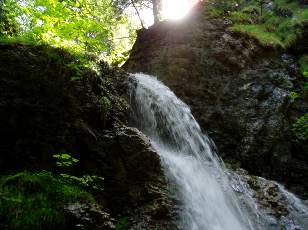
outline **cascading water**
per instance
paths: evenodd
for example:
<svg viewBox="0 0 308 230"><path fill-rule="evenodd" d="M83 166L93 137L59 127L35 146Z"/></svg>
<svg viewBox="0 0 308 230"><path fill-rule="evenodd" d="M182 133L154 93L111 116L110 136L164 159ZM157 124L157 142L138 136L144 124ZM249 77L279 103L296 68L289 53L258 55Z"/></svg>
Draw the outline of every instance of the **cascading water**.
<svg viewBox="0 0 308 230"><path fill-rule="evenodd" d="M166 175L173 187L172 193L181 205L180 220L178 224L180 229L195 230L237 230L270 229L279 229L270 225L265 216L261 215L253 199L247 194L244 199L239 199L235 193L227 174L223 162L219 159L214 150L214 145L208 137L203 134L198 124L192 115L188 106L176 97L173 92L154 77L140 73L132 75L134 79L131 84L132 123L149 137L153 146L157 151L161 157Z"/></svg>

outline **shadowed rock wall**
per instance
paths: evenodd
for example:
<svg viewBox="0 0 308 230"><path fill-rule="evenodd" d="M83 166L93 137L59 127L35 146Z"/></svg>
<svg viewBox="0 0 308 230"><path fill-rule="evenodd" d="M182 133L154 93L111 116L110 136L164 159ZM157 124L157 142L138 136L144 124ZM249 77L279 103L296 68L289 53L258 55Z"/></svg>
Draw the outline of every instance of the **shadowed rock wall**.
<svg viewBox="0 0 308 230"><path fill-rule="evenodd" d="M45 170L59 172L52 155L62 153L69 153L79 160L78 164L69 170L69 174L80 176L85 175L96 175L104 178L104 191L93 195L101 207L95 209L78 204L66 207L72 217L71 224L75 226L83 223L85 219L92 225L91 229L109 229L102 222L109 223L109 215L106 214L106 220L102 219L103 211L108 212L115 219L125 216L131 229L161 229L160 226L171 226L167 229L174 229L171 219L171 205L167 193L167 186L158 155L152 148L147 138L137 129L126 127L127 111L128 107L127 98L128 76L125 72L102 63L100 69L101 75L86 69L82 69L82 78L73 80L77 73L65 64L73 62L73 57L65 51L46 46L32 47L32 46L0 44L0 175L26 170L31 171Z"/></svg>

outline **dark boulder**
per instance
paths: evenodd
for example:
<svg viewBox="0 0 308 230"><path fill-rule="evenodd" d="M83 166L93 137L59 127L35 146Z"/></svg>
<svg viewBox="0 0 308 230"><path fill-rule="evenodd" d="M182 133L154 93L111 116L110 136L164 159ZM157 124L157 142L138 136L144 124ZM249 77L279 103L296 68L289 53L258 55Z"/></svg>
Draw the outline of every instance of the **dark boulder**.
<svg viewBox="0 0 308 230"><path fill-rule="evenodd" d="M175 214L174 205L170 199L168 194L167 185L160 163L160 159L158 155L151 146L148 138L135 128L123 127L115 134L119 144L117 145L122 151L114 151L118 153L118 159L114 159L119 168L116 168L117 174L111 182L112 185L117 184L119 189L117 193L110 191L109 194L113 194L110 198L123 209L124 202L120 201L127 196L125 200L129 201L130 211L126 214L130 216L131 225L131 229L176 229L176 226L173 220ZM114 194L119 194L116 197Z"/></svg>
<svg viewBox="0 0 308 230"><path fill-rule="evenodd" d="M101 210L99 206L91 204L87 204L75 203L64 206L66 222L69 224L67 224L70 229L83 229L104 230L111 230L116 229L114 223L114 219L110 218L109 214Z"/></svg>

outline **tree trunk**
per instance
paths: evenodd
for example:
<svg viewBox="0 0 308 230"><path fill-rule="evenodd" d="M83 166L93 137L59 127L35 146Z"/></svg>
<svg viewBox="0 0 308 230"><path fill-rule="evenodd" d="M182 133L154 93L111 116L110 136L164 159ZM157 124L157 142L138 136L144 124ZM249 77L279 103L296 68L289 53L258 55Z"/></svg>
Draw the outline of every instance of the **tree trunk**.
<svg viewBox="0 0 308 230"><path fill-rule="evenodd" d="M153 9L154 23L158 23L159 21L159 10L160 12L159 7L159 0L152 0Z"/></svg>

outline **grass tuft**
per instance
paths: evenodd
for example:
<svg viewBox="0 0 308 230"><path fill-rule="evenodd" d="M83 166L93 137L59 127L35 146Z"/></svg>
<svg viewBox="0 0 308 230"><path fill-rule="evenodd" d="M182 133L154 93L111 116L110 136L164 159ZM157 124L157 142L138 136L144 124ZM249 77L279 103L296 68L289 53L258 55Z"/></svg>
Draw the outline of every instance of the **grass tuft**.
<svg viewBox="0 0 308 230"><path fill-rule="evenodd" d="M266 47L273 47L277 48L280 47L284 47L284 45L280 38L274 33L268 32L265 27L258 25L252 25L236 24L229 29L234 32L238 32L244 34L245 34L256 39L260 42L260 44Z"/></svg>

